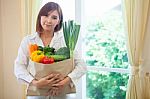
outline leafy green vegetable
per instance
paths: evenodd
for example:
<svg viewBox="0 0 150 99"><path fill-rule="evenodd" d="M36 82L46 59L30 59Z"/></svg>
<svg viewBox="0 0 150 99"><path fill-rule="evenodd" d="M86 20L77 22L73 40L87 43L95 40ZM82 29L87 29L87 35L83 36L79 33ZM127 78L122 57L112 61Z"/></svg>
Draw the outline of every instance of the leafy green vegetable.
<svg viewBox="0 0 150 99"><path fill-rule="evenodd" d="M80 29L80 25L77 25L76 22L75 24L73 20L69 20L71 21L65 22L63 24L63 30L65 41L67 48L69 48L70 52L70 57L73 57L73 53L78 39Z"/></svg>
<svg viewBox="0 0 150 99"><path fill-rule="evenodd" d="M43 54L46 56L49 57L52 55L55 55L51 52L47 52Z"/></svg>
<svg viewBox="0 0 150 99"><path fill-rule="evenodd" d="M47 47L46 45L43 49L45 55L47 52L52 52L54 55L55 49L56 48L50 47L49 48L49 44Z"/></svg>
<svg viewBox="0 0 150 99"><path fill-rule="evenodd" d="M55 55L64 55L68 58L70 58L70 50L66 47L62 47L58 49L55 53Z"/></svg>
<svg viewBox="0 0 150 99"><path fill-rule="evenodd" d="M43 51L43 47L42 46L38 46L38 50Z"/></svg>

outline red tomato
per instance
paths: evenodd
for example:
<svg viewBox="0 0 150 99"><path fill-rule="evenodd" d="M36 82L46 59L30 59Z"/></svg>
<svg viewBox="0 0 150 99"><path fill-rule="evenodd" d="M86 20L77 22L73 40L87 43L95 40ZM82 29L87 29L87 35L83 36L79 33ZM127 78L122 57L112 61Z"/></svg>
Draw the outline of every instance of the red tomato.
<svg viewBox="0 0 150 99"><path fill-rule="evenodd" d="M41 62L44 64L50 64L54 63L54 58L50 58L46 56L44 56Z"/></svg>

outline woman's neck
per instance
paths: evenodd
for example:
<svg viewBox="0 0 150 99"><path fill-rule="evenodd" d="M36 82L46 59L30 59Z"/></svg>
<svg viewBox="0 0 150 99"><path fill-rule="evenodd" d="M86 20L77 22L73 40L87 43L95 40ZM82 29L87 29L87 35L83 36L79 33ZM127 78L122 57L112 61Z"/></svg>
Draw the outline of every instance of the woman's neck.
<svg viewBox="0 0 150 99"><path fill-rule="evenodd" d="M40 35L40 37L47 38L52 38L54 34L54 31L43 31Z"/></svg>
<svg viewBox="0 0 150 99"><path fill-rule="evenodd" d="M40 32L40 37L42 41L44 46L48 46L50 43L54 35L54 32L42 32L41 34Z"/></svg>

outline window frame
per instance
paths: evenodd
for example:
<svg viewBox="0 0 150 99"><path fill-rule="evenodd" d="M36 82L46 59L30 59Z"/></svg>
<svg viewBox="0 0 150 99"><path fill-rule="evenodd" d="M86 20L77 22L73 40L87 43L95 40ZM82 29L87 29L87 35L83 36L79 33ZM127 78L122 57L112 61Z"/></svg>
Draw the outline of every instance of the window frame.
<svg viewBox="0 0 150 99"><path fill-rule="evenodd" d="M81 28L80 33L81 35L80 36L80 38L78 42L82 42L81 39L82 39L82 35L83 35L85 34L81 34L82 33L84 33L85 25L83 24L84 22L85 21L83 15L84 17L84 4L85 0L75 0L75 20L81 24ZM101 71L112 72L124 74L128 74L130 73L130 69L128 68L129 69L119 68L113 68L105 67L91 66L87 66L87 72L92 70L93 71ZM83 76L79 82L78 86L77 87L77 91L76 98L79 99L86 99L86 76L87 75ZM82 49L83 47L81 44L81 43L77 46L80 46ZM83 51L81 48L82 52L80 53L83 53Z"/></svg>

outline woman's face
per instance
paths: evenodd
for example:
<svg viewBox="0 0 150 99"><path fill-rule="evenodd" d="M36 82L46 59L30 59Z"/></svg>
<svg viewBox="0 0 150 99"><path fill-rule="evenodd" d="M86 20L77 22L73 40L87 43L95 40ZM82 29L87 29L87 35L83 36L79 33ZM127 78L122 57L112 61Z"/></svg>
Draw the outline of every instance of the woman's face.
<svg viewBox="0 0 150 99"><path fill-rule="evenodd" d="M60 21L58 12L56 11L58 10L53 10L55 11L47 12L49 13L45 16L41 16L41 25L44 31L54 31L54 30L56 26L57 25L58 25Z"/></svg>

